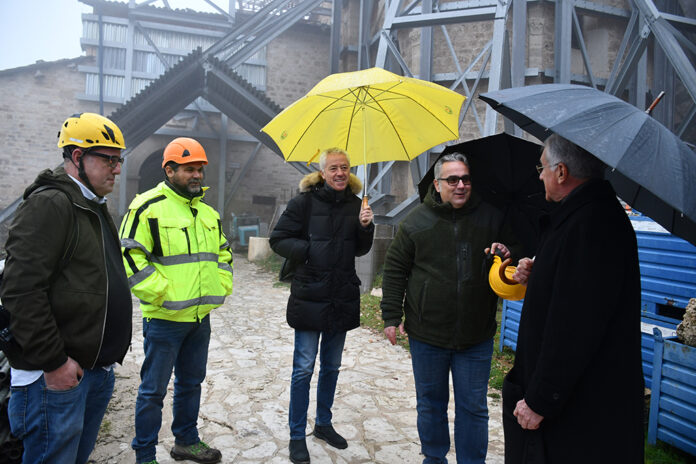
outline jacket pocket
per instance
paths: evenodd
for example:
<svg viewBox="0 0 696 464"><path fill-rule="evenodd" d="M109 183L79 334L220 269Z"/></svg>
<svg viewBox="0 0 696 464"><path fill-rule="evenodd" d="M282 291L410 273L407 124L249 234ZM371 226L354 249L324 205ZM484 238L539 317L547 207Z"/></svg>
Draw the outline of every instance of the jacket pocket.
<svg viewBox="0 0 696 464"><path fill-rule="evenodd" d="M191 253L192 240L196 240L195 235L192 231L193 222L193 218L163 217L150 222L150 229L153 241L153 254L160 256L173 256Z"/></svg>
<svg viewBox="0 0 696 464"><path fill-rule="evenodd" d="M344 302L350 302L359 300L360 296L360 288L361 282L354 270L347 271L338 269L333 272L332 293L334 300L338 300Z"/></svg>
<svg viewBox="0 0 696 464"><path fill-rule="evenodd" d="M205 229L205 245L206 249L201 251L206 251L218 254L220 250L220 244L222 233L219 222L216 218L204 216L200 217L201 223Z"/></svg>
<svg viewBox="0 0 696 464"><path fill-rule="evenodd" d="M421 289L421 292L416 309L416 316L419 323L422 323L423 315L428 299L428 294L429 280L425 280Z"/></svg>
<svg viewBox="0 0 696 464"><path fill-rule="evenodd" d="M298 299L308 301L324 301L329 300L331 293L331 275L329 271L324 271L309 265L301 265L296 271L291 286L291 293Z"/></svg>

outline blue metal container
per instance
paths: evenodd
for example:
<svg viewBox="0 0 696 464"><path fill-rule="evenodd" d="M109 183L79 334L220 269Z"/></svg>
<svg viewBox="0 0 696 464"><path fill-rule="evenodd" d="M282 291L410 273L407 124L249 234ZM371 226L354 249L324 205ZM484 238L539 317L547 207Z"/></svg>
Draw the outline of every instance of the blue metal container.
<svg viewBox="0 0 696 464"><path fill-rule="evenodd" d="M651 395L648 429L648 442L654 445L657 439L670 444L691 454L696 455L696 348L685 345L674 339L664 338L660 330L655 329L654 342L653 385Z"/></svg>

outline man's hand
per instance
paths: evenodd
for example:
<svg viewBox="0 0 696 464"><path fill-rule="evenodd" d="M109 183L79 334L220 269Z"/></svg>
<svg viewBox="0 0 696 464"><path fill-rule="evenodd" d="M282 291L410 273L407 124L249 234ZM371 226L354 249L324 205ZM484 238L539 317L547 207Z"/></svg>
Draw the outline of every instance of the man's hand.
<svg viewBox="0 0 696 464"><path fill-rule="evenodd" d="M373 213L370 206L367 206L363 208L362 207L359 216L359 220L362 227L368 227L369 225L373 220Z"/></svg>
<svg viewBox="0 0 696 464"><path fill-rule="evenodd" d="M493 254L495 253L496 249L501 251L500 252L504 255L504 259L506 259L510 257L510 252L508 248L503 244L501 243L496 242L492 243L490 247L485 249L484 253L488 254L489 252Z"/></svg>
<svg viewBox="0 0 696 464"><path fill-rule="evenodd" d="M527 405L525 400L523 399L517 402L513 415L517 418L519 425L526 430L534 430L538 429L544 417L536 413Z"/></svg>
<svg viewBox="0 0 696 464"><path fill-rule="evenodd" d="M83 370L77 362L73 358L68 357L67 361L57 369L50 372L44 372L44 378L46 386L49 390L62 391L70 389L78 385L83 375Z"/></svg>
<svg viewBox="0 0 696 464"><path fill-rule="evenodd" d="M392 345L396 345L396 326L388 326L390 327L385 327L384 330L385 335ZM403 322L398 326L401 334L401 335L405 335L404 326Z"/></svg>
<svg viewBox="0 0 696 464"><path fill-rule="evenodd" d="M531 273L534 262L534 258L522 258L517 265L516 270L512 277L516 281L523 285L527 285L528 280Z"/></svg>

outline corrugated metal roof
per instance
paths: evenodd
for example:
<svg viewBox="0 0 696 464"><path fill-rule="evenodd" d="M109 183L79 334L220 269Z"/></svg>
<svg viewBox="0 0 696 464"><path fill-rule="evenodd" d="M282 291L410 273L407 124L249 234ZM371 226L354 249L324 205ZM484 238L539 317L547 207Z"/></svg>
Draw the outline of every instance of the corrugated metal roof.
<svg viewBox="0 0 696 464"><path fill-rule="evenodd" d="M121 129L126 140L127 146L134 147L151 135L190 103L202 94L205 77L201 48L195 50L159 77L134 97L121 106L109 116Z"/></svg>
<svg viewBox="0 0 696 464"><path fill-rule="evenodd" d="M283 109L282 108L228 67L225 63L214 57L205 58L199 47L162 75L134 97L121 106L109 116L123 131L127 146L132 147L136 146L152 134L199 96L203 97L251 134L261 138L264 143L273 149L278 147L259 130Z"/></svg>

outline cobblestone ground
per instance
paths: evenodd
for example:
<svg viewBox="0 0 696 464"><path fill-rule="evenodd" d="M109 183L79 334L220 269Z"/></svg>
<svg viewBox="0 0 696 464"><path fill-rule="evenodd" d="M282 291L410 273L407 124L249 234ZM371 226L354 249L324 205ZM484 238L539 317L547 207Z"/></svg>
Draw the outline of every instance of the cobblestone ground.
<svg viewBox="0 0 696 464"><path fill-rule="evenodd" d="M224 463L288 463L288 433L287 423L293 342L293 331L285 323L285 305L290 291L285 287L274 287L275 277L239 256L235 256L234 276L234 293L223 306L213 311L211 321L213 328L206 381L203 385L202 402L198 425L202 439L222 451ZM416 464L422 462L416 426L416 401L409 352L398 346L391 346L380 333L360 328L348 333L333 411L335 428L350 442L346 450L338 450L309 435L307 442L313 464L332 463L352 463ZM129 445L134 435L133 418L139 378L139 368L143 359L141 318L137 304L134 308L134 330L132 346L122 366L117 367L115 393L104 420L98 441L91 458L94 463L133 463L136 459ZM489 398L489 440L488 463L503 463L503 440L500 400ZM174 440L170 431L172 382L165 403L157 453L158 461L163 464L176 462L168 455ZM312 383L309 414L308 434L313 429L316 383L316 371ZM452 431L454 416L451 399L449 418ZM451 463L456 462L453 449L447 457Z"/></svg>

